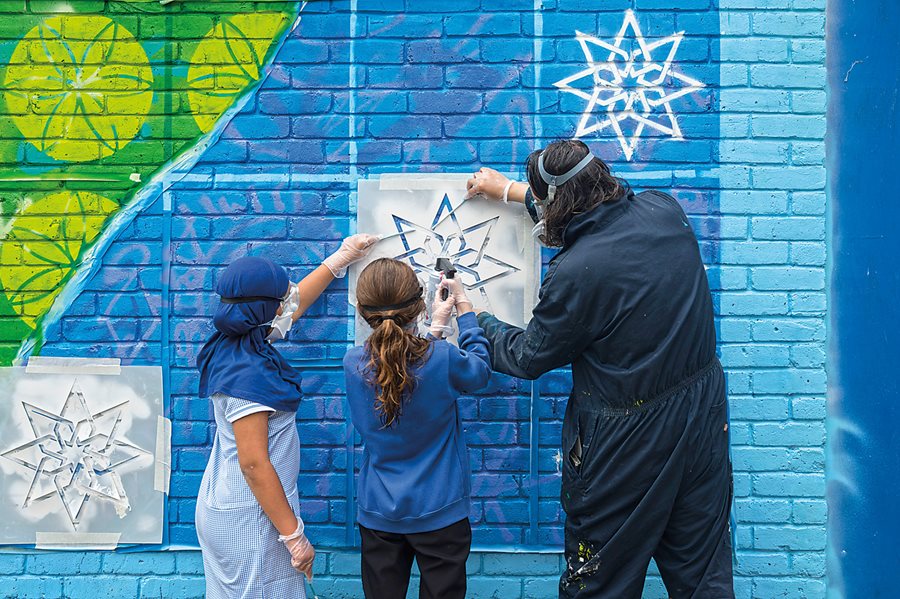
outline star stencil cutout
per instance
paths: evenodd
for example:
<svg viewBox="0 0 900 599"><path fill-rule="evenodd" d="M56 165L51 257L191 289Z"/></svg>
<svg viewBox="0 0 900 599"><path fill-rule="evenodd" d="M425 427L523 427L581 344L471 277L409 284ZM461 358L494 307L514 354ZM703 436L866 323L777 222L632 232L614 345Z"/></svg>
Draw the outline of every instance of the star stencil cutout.
<svg viewBox="0 0 900 599"><path fill-rule="evenodd" d="M492 231L500 216L496 216L464 228L460 223L448 196L445 194L429 226L420 225L402 217L391 214L405 251L394 258L407 261L417 274L422 273L429 275L433 272L438 257L448 257L453 263L458 272L458 276L466 289L478 291L489 306L489 301L485 287L488 283L516 272L520 269L487 253Z"/></svg>
<svg viewBox="0 0 900 599"><path fill-rule="evenodd" d="M631 160L645 129L649 128L677 140L684 139L670 102L706 87L702 83L681 73L672 66L684 35L683 31L649 43L645 40L633 11L627 9L623 24L612 44L576 30L576 38L583 51L589 67L554 84L559 89L588 101L574 137L578 138L612 127L627 160ZM609 53L605 61L594 60L593 53L595 49ZM578 88L571 85L586 79L591 89ZM634 122L634 129L627 133L622 124L629 120ZM666 55L661 62L653 58L653 53ZM595 116L595 111L601 111L602 117Z"/></svg>
<svg viewBox="0 0 900 599"><path fill-rule="evenodd" d="M77 530L86 504L91 498L112 502L120 518L125 516L130 507L118 470L132 461L152 454L124 440L121 435L122 412L130 402L126 401L96 413L90 413L83 393L75 380L60 413L55 414L25 402L21 402L36 439L8 450L0 455L31 471L33 476L22 508L26 509L34 503L58 497L74 529Z"/></svg>

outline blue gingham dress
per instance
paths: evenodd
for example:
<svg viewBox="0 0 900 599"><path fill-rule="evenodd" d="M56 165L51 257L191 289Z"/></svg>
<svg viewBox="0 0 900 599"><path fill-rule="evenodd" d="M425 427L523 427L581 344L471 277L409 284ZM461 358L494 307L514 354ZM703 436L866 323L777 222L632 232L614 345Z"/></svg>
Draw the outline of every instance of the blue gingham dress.
<svg viewBox="0 0 900 599"><path fill-rule="evenodd" d="M268 444L269 458L281 481L288 500L299 520L299 503L296 483L300 468L299 440L293 412L282 412L254 402L217 394L212 399L217 428L210 458L202 479L196 509L196 526L204 564L207 599L306 599L304 577L290 565L290 555L283 543L278 540L278 533L260 506L240 471L232 423L241 418L260 411L272 412L268 425L269 440Z"/></svg>

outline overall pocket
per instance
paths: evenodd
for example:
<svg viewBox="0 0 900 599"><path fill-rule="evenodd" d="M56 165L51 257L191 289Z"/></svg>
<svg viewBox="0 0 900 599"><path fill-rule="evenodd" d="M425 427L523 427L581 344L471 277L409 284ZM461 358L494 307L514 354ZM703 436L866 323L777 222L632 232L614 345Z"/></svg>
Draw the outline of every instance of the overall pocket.
<svg viewBox="0 0 900 599"><path fill-rule="evenodd" d="M567 411L566 418L564 422L562 440L562 487L561 500L563 507L572 506L574 501L584 496L587 490L587 483L593 463L592 458L597 427L601 415L590 412L571 412Z"/></svg>

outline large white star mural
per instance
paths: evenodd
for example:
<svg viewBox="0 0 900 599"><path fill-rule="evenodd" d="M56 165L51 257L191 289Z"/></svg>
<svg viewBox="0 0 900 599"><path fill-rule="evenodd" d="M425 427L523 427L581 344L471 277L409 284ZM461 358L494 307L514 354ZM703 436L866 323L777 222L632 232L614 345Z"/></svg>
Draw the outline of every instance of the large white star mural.
<svg viewBox="0 0 900 599"><path fill-rule="evenodd" d="M633 10L627 10L623 24L612 44L591 35L576 30L576 36L585 56L587 68L553 84L559 89L584 99L587 103L574 136L578 138L609 128L614 132L627 160L631 160L641 138L648 129L678 140L682 139L682 133L670 102L706 87L703 83L681 73L673 64L684 35L684 31L650 42L646 41ZM605 60L595 60L593 53L595 49L608 54ZM633 120L633 129L628 130L622 126Z"/></svg>
<svg viewBox="0 0 900 599"><path fill-rule="evenodd" d="M394 258L407 261L417 273L429 274L434 272L437 257L449 257L458 272L458 276L466 289L479 292L486 304L490 305L485 287L488 283L516 272L521 269L488 254L492 232L500 217L496 216L466 227L461 226L448 196L444 195L430 225L422 225L396 215L392 217L405 251Z"/></svg>
<svg viewBox="0 0 900 599"><path fill-rule="evenodd" d="M60 413L56 414L25 402L21 402L35 438L0 454L31 472L31 481L22 508L26 509L34 503L58 498L73 528L77 530L86 504L92 499L111 502L121 518L131 509L120 475L124 465L153 454L130 443L123 437L122 428L123 412L129 402L123 402L95 413L89 410L85 397L76 380L70 389Z"/></svg>

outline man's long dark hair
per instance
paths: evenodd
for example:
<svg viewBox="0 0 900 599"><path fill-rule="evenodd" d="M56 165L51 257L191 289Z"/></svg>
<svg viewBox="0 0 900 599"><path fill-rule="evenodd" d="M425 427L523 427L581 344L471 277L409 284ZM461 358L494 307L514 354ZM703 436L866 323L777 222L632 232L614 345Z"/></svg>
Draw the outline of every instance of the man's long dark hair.
<svg viewBox="0 0 900 599"><path fill-rule="evenodd" d="M588 165L571 179L556 189L554 201L543 204L543 216L545 223L545 232L540 239L547 245L553 247L563 247L563 231L575 215L589 211L601 203L616 200L622 196L624 191L622 182L613 176L607 164L600 159L595 157ZM590 151L587 145L577 140L562 140L551 143L543 150L545 170L552 175L560 175L565 173L581 161ZM537 149L528 156L526 169L529 186L536 200L546 200L548 193L548 185L541 177L538 166L538 159L543 151Z"/></svg>

